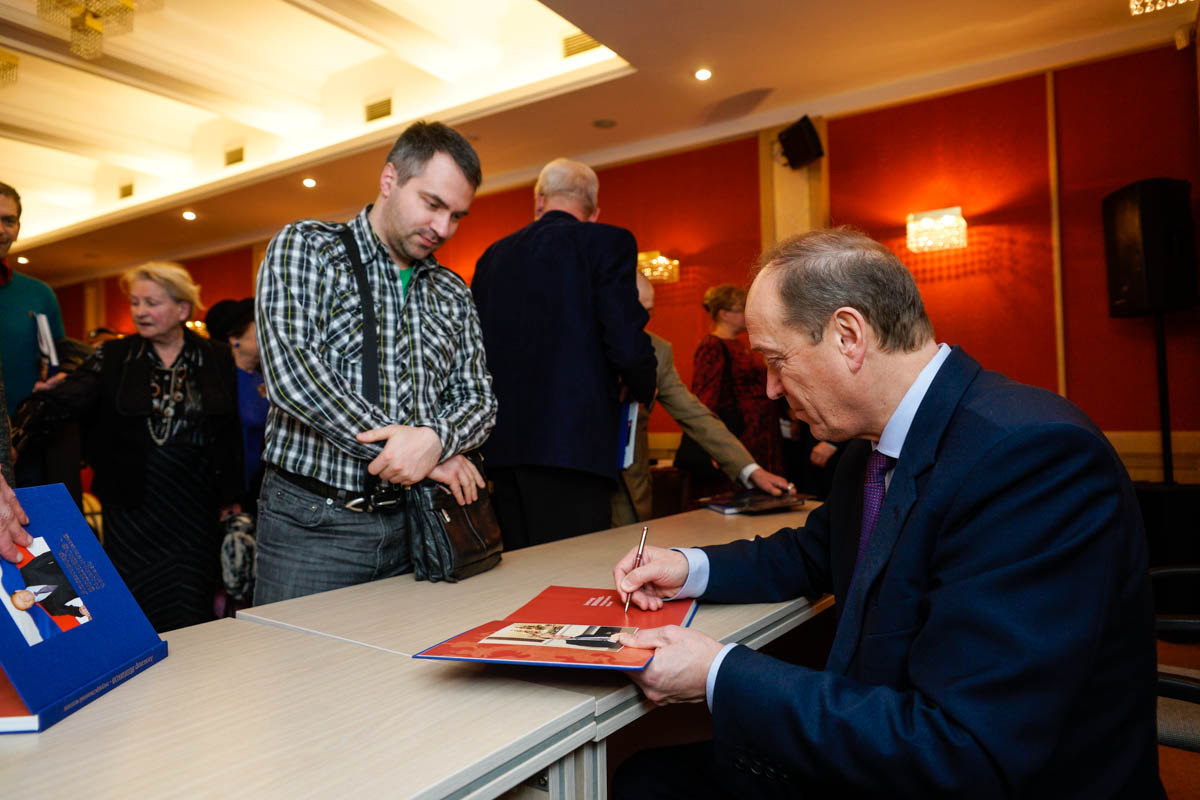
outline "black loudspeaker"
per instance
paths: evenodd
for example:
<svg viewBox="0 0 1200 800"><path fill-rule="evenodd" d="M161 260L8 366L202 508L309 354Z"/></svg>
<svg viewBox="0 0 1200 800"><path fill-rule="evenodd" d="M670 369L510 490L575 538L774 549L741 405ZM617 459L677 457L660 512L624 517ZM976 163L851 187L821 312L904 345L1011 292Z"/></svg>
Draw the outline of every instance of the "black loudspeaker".
<svg viewBox="0 0 1200 800"><path fill-rule="evenodd" d="M777 138L788 165L793 169L798 169L807 165L824 155L824 151L818 133L807 115L779 133Z"/></svg>
<svg viewBox="0 0 1200 800"><path fill-rule="evenodd" d="M1185 180L1157 178L1139 181L1122 188L1104 198L1102 206L1105 237L1110 316L1116 317L1136 316L1188 308L1198 303L1194 232L1190 200L1190 183Z"/></svg>

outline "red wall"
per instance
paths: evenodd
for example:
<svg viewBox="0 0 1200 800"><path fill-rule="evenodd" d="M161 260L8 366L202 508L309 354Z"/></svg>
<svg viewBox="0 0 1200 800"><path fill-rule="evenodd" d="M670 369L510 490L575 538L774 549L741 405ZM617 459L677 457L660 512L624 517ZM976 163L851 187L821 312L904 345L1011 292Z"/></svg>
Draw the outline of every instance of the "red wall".
<svg viewBox="0 0 1200 800"><path fill-rule="evenodd" d="M915 274L940 341L962 345L985 365L1028 383L1056 389L1046 96L1044 75L830 121L828 143L833 223L855 225L882 239ZM1064 295L1067 395L1106 430L1152 430L1158 427L1151 318L1112 319L1108 315L1101 197L1128 183L1148 177L1181 177L1199 186L1196 53L1168 47L1065 69L1054 74ZM1200 428L1200 311L1193 309L1167 316L1172 422L1176 430ZM906 213L961 204L968 226L968 249L934 254L910 254L903 245Z"/></svg>
<svg viewBox="0 0 1200 800"><path fill-rule="evenodd" d="M940 340L962 345L985 365L1032 384L1056 389L1049 178L1045 78L1038 76L831 120L827 140L833 222L861 227L890 246L915 274ZM1176 52L1170 47L1061 70L1055 74L1068 396L1107 430L1152 430L1158 426L1150 319L1109 319L1107 309L1100 199L1130 181L1159 176L1186 178L1199 187L1196 66L1194 51ZM673 342L680 376L690 383L692 353L709 326L699 302L706 287L723 282L742 284L759 247L759 193L756 139L748 138L599 171L601 220L630 228L642 249L657 249L682 262L680 283L657 286L657 311L649 327ZM532 217L531 186L477 198L454 239L439 252L439 259L469 280L478 257L491 242L525 225ZM1178 429L1200 428L1200 309L1167 316L1173 421ZM968 223L969 248L938 254L908 254L904 244L904 220L907 213L961 204ZM244 249L186 262L203 289L204 303L253 293L251 251ZM108 326L131 331L126 301L113 278L105 281ZM79 286L59 289L67 331L82 332L82 292ZM651 431L677 430L662 410L655 410Z"/></svg>
<svg viewBox="0 0 1200 800"><path fill-rule="evenodd" d="M234 250L180 262L188 269L194 281L200 285L202 302L206 308L223 299L240 299L254 295L252 248L245 247ZM104 279L105 312L104 326L125 334L134 332L127 297L120 287L120 275ZM204 319L204 310L193 314L193 318ZM64 289L59 289L60 296Z"/></svg>
<svg viewBox="0 0 1200 800"><path fill-rule="evenodd" d="M1156 429L1158 424L1153 317L1111 318L1108 314L1105 251L1101 217L1101 198L1126 184L1146 178L1167 177L1192 181L1194 219L1200 177L1197 162L1198 149L1196 63L1194 52L1166 48L1063 70L1056 74L1064 283L1068 396L1084 408L1101 427L1110 430ZM1172 428L1196 430L1200 425L1200 308L1166 314L1167 350Z"/></svg>
<svg viewBox="0 0 1200 800"><path fill-rule="evenodd" d="M746 284L747 270L759 252L760 212L756 137L600 170L600 220L628 228L634 233L641 249L656 249L681 261L681 282L657 287L655 316L648 327L673 342L677 367L685 383L691 382L693 352L710 325L699 303L706 288L719 283ZM438 260L470 281L477 260L492 242L524 226L533 219L532 185L477 198L453 239L438 251ZM202 288L202 299L208 306L220 299L253 294L251 251L247 248L184 262ZM105 279L106 325L122 333L133 330L126 299L115 277ZM675 422L658 408L649 423L653 431L679 430ZM76 291L80 286L61 288L60 293Z"/></svg>
<svg viewBox="0 0 1200 800"><path fill-rule="evenodd" d="M692 355L710 323L699 302L707 287L724 282L746 285L747 271L760 250L760 212L756 137L749 137L724 144L615 167L598 170L600 221L626 227L634 233L641 250L658 250L681 262L679 283L656 285L656 312L648 327L673 343L676 366L685 383L691 383ZM470 280L476 261L489 244L531 222L533 210L532 186L477 198L454 238L438 252L438 260ZM678 431L678 427L666 413L656 407L650 421L650 431Z"/></svg>
<svg viewBox="0 0 1200 800"><path fill-rule="evenodd" d="M961 345L984 365L1027 383L1056 389L1049 174L1044 79L1039 76L829 121L828 141L832 223L853 225L882 240L914 273L939 341ZM905 221L908 213L961 205L968 227L967 249L917 254L907 251Z"/></svg>
<svg viewBox="0 0 1200 800"><path fill-rule="evenodd" d="M84 299L83 284L76 284L55 289L64 325L64 332L67 337L83 340L86 334L84 320Z"/></svg>

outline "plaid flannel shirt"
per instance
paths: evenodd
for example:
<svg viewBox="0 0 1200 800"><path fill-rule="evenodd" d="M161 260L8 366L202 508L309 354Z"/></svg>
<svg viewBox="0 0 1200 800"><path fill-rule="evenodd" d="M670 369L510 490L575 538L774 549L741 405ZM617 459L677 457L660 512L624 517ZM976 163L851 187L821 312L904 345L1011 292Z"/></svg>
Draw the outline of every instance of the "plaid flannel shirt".
<svg viewBox="0 0 1200 800"><path fill-rule="evenodd" d="M362 489L366 463L382 451L382 444L357 442L356 433L394 423L432 428L442 441L442 460L483 443L494 424L497 405L487 370L477 312L465 281L430 257L416 263L405 295L395 262L368 222L369 205L347 224L358 246L373 294L379 326L380 401L376 406L364 399L361 363L363 317L353 268L338 234L341 224L306 220L287 225L270 243L258 276L256 296L257 334L269 404L263 461L353 492Z"/></svg>

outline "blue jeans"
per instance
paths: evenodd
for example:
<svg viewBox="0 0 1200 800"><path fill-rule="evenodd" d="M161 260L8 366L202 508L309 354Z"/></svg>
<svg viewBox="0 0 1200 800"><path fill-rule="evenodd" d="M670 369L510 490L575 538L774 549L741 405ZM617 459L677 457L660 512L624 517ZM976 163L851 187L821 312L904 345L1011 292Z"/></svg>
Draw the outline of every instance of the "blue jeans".
<svg viewBox="0 0 1200 800"><path fill-rule="evenodd" d="M403 510L384 512L356 512L295 485L268 469L262 485L257 526L256 581L253 604L260 605L403 574L412 570L408 538Z"/></svg>

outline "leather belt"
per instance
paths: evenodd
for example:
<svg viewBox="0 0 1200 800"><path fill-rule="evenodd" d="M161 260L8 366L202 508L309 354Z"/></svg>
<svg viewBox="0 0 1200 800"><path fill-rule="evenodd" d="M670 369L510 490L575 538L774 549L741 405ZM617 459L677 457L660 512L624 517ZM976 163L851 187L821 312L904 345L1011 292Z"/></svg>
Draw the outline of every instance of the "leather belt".
<svg viewBox="0 0 1200 800"><path fill-rule="evenodd" d="M404 506L405 486L386 484L369 496L361 491L351 491L332 486L312 477L297 474L274 466L274 471L286 481L306 491L335 502L349 510L360 512L398 510Z"/></svg>

